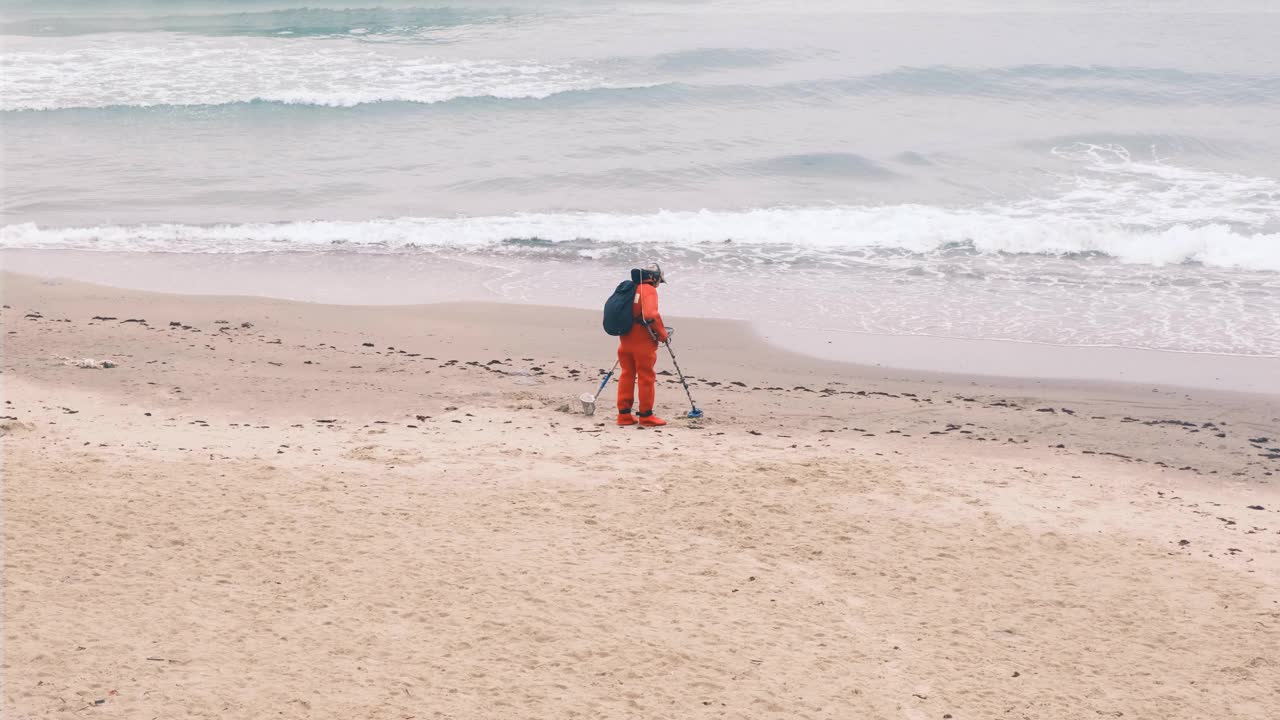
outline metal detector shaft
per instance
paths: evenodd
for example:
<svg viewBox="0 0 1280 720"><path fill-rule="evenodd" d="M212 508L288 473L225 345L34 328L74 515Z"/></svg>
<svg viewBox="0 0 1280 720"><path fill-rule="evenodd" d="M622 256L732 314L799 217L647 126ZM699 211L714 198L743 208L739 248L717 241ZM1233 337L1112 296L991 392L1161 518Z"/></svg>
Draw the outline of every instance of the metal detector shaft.
<svg viewBox="0 0 1280 720"><path fill-rule="evenodd" d="M669 341L665 343L677 372L682 385L685 390L691 406L689 417L694 418L702 416L702 411L697 408L696 404L693 400L691 394L687 381L680 368L673 349Z"/></svg>

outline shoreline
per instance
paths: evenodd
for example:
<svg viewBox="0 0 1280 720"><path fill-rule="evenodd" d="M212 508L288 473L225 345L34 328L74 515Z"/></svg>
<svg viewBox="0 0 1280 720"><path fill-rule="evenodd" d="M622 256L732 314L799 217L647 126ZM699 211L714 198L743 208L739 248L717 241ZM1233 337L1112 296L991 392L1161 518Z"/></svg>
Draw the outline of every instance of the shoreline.
<svg viewBox="0 0 1280 720"><path fill-rule="evenodd" d="M198 296L230 296L266 298L331 305L371 306L414 306L461 302L485 302L516 306L530 305L492 290L496 270L482 262L439 257L421 258L405 264L373 257L376 267L362 268L359 263L338 263L328 255L254 256L30 250L0 250L0 270L50 279L64 279L125 289ZM1056 345L1031 341L883 334L749 322L737 319L701 317L695 319L744 323L752 328L752 335L775 347L821 359L871 368L933 375L978 376L989 382L1070 384L1144 385L1170 391L1181 388L1280 396L1280 356L1222 354L1109 346ZM581 310L582 306L555 303L545 306Z"/></svg>
<svg viewBox="0 0 1280 720"><path fill-rule="evenodd" d="M957 338L915 335L890 335L824 329L771 327L755 329L761 337L777 345L789 346L798 339L805 353L826 359L853 358L852 363L898 370L987 377L993 379L1033 381L1065 384L1084 383L1212 390L1280 397L1280 357L1165 350L1111 346L1073 346L1014 340Z"/></svg>
<svg viewBox="0 0 1280 720"><path fill-rule="evenodd" d="M1112 407L1157 408L1194 407L1199 413L1211 408L1252 422L1257 435L1272 436L1271 425L1280 424L1272 394L1203 387L1157 386L1151 383L1008 376L958 371L945 372L857 362L795 350L779 342L759 342L760 329L741 320L677 318L681 330L673 344L701 407L711 407L720 401L733 410L741 401L724 396L725 391L748 394L766 391L799 397L820 392L822 400L856 393L842 388L860 384L870 396L894 396L932 403L925 395L973 403L972 393L984 402L1052 405L1065 402L1094 404L1113 415ZM268 311L294 333L320 334L336 320L352 327L380 328L399 347L423 343L503 348L509 362L521 355L567 357L578 370L579 387L564 392L571 399L595 385L582 379L602 376L613 361L617 340L596 331L597 311L574 308L488 301L447 301L408 305L334 304L255 296L153 292L61 279L41 278L0 270L0 290L7 294L34 295L78 311L83 317L67 316L60 321L73 324L106 313L94 307L100 302L125 317L154 315L148 308L177 308L184 328L191 316L211 318L235 307ZM682 392L668 392L664 401L667 408L687 405ZM678 386L665 353L659 353L659 367L668 367L665 383ZM166 329L142 323L136 327L157 331ZM6 318L13 318L20 308L5 309ZM973 341L972 347L984 348L990 341ZM115 323L89 321L91 328Z"/></svg>

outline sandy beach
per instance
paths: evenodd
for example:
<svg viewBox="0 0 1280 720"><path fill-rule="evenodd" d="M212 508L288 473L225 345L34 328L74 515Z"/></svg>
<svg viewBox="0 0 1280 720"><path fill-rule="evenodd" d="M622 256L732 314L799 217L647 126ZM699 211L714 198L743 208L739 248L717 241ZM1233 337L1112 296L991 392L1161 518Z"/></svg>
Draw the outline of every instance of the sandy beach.
<svg viewBox="0 0 1280 720"><path fill-rule="evenodd" d="M0 720L1280 720L1280 1L850 1L846 0L502 1L8 0L0 19ZM617 291L617 330L660 309L692 399L672 358L635 326L622 342L602 332L602 305L633 273L641 287ZM642 378L634 426L618 427L614 384L587 415L581 402L616 361Z"/></svg>
<svg viewBox="0 0 1280 720"><path fill-rule="evenodd" d="M673 423L662 431L612 427L608 400L588 418L573 399L595 385L613 353L594 312L485 303L362 308L237 297L164 295L8 274L3 275L4 618L3 707L6 718L1154 718L1275 718L1280 688L1280 408L1275 395L1184 388L993 379L863 367L797 355L763 344L745 324L675 318L678 351L705 419L680 419L685 400L664 356L658 407ZM82 357L115 362L112 369L79 369Z"/></svg>

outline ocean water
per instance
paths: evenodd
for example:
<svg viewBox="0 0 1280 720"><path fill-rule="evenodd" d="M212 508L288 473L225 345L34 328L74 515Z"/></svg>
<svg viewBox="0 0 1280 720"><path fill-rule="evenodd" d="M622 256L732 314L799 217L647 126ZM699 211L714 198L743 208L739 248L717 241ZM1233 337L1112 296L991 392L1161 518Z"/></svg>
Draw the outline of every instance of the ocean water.
<svg viewBox="0 0 1280 720"><path fill-rule="evenodd" d="M413 267L464 263L484 270L478 282L485 298L596 307L633 264L658 258L671 275L663 306L671 312L813 328L1249 355L1280 356L1280 6L1268 0L1074 0L929 2L739 0L358 2L8 0L0 4L0 249L165 254L233 254L268 264L289 256L326 256L339 266L355 255L397 256Z"/></svg>

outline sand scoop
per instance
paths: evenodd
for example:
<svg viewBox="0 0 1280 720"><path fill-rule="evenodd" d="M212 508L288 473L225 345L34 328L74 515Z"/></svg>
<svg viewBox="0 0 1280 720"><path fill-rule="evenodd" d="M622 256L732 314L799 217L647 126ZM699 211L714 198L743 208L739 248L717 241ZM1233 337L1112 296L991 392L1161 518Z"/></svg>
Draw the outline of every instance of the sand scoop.
<svg viewBox="0 0 1280 720"><path fill-rule="evenodd" d="M584 414L591 417L594 413L596 408L596 401L599 395L608 384L617 368L620 361L616 360L614 365L605 376L595 393L583 393L579 398L582 404Z"/></svg>

